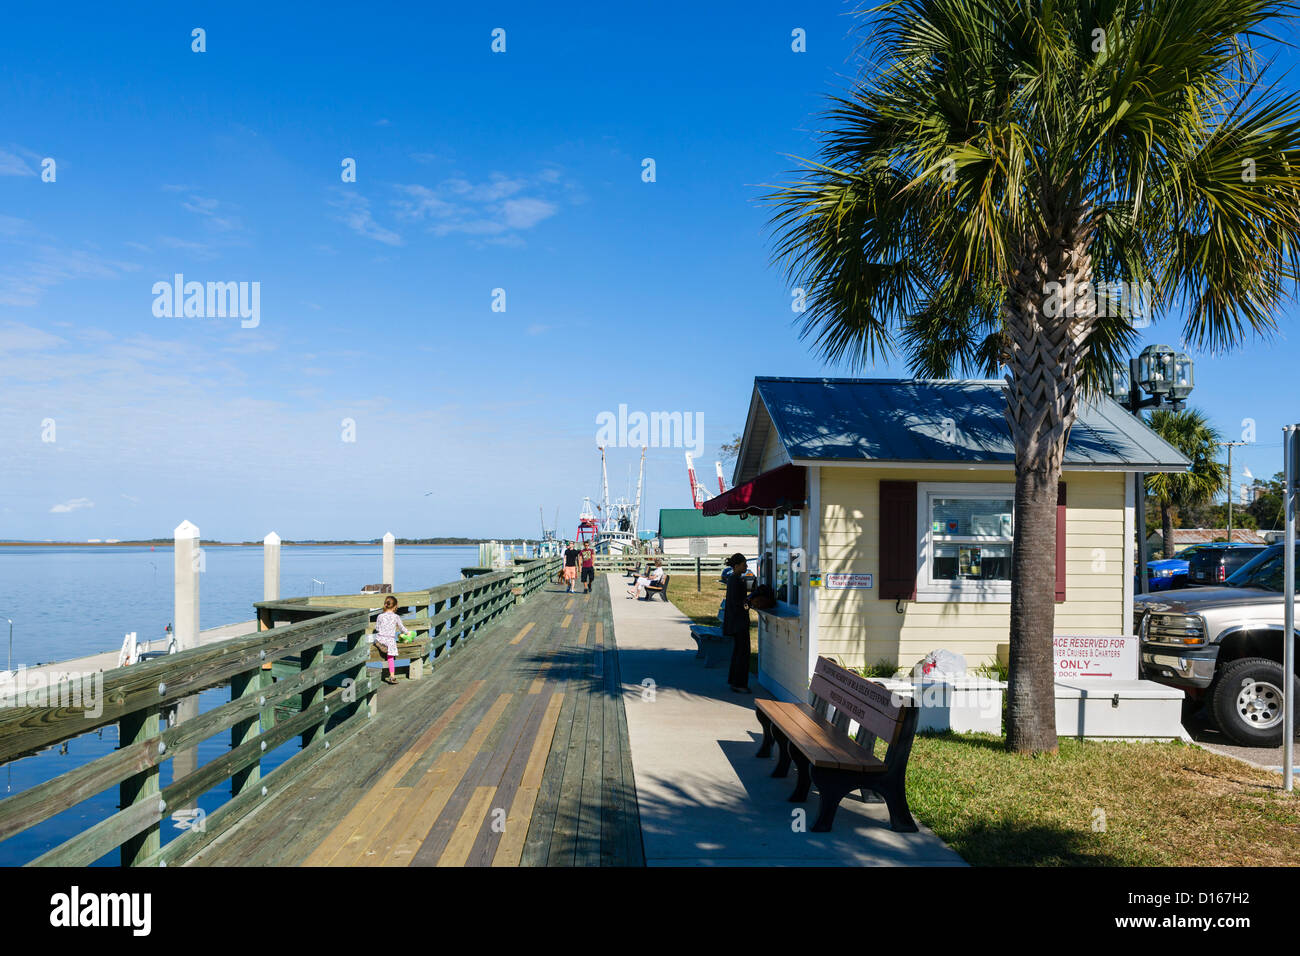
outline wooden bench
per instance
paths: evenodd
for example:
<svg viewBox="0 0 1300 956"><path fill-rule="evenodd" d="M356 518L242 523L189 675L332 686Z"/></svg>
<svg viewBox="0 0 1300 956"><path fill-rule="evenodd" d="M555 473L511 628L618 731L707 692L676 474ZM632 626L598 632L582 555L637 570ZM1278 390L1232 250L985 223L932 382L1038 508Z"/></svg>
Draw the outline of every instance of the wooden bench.
<svg viewBox="0 0 1300 956"><path fill-rule="evenodd" d="M887 805L892 831L914 832L918 829L907 805L904 776L918 720L918 709L914 704L900 700L880 685L842 668L819 656L810 688L811 705L770 700L756 700L756 712L764 737L757 756L769 757L774 740L779 748L779 760L772 776L785 777L793 761L799 774L790 802L805 802L811 784L816 786L820 796L819 813L811 831L829 832L837 808L844 797L858 789L878 793ZM873 755L876 738L886 741L887 748L883 761ZM860 726L855 737L848 734L850 718Z"/></svg>
<svg viewBox="0 0 1300 956"><path fill-rule="evenodd" d="M424 636L416 637L409 641L398 641L397 648L396 660L409 659L409 677L412 681L422 678L424 661L428 657L430 646L430 639L426 633ZM367 635L367 639L371 640L369 661L374 662L382 662L387 660L386 655L382 653L378 645L373 643L373 635Z"/></svg>
<svg viewBox="0 0 1300 956"><path fill-rule="evenodd" d="M657 592L662 595L664 601L668 602L667 593L668 587L671 575L666 572L658 584L652 582L646 585L646 590L647 594L645 600L651 600Z"/></svg>
<svg viewBox="0 0 1300 956"><path fill-rule="evenodd" d="M723 634L720 627L694 624L690 626L690 632L697 645L696 659L703 658L705 661L705 668L712 668L730 659L734 642L731 637Z"/></svg>

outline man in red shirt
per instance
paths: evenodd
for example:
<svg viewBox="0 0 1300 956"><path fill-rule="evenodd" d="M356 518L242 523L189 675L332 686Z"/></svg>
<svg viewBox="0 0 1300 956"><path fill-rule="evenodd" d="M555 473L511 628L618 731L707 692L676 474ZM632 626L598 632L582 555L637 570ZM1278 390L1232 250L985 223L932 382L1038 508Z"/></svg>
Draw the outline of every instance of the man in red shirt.
<svg viewBox="0 0 1300 956"><path fill-rule="evenodd" d="M595 555L590 542L584 544L581 554L581 561L582 565L581 576L581 580L585 587L585 592L590 594L594 580L594 559Z"/></svg>

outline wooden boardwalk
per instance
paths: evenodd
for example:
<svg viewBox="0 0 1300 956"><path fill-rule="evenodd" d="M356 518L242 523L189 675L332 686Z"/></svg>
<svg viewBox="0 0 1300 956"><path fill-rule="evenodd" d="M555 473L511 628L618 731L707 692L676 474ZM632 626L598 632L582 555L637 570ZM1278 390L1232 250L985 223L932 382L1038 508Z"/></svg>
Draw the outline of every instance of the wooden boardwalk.
<svg viewBox="0 0 1300 956"><path fill-rule="evenodd" d="M191 865L450 866L642 866L644 859L607 583L601 574L591 595L567 593L552 584L439 661L423 679L382 688L377 715L303 778L289 785L195 856Z"/></svg>

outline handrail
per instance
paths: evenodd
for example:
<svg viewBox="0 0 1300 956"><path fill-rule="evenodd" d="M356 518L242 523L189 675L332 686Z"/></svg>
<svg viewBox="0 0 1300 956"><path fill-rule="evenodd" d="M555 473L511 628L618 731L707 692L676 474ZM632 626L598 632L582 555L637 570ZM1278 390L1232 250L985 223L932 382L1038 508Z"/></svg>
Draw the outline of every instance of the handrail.
<svg viewBox="0 0 1300 956"><path fill-rule="evenodd" d="M13 695L26 693L18 687L0 705L0 764L33 753L111 724L119 724L120 749L0 801L0 842L117 785L120 809L31 861L30 865L87 865L118 848L122 865L163 865L188 859L267 798L306 772L336 744L355 733L374 712L376 682L367 676L368 634L385 594L358 594L288 598L256 603L258 631L91 676L93 700L75 678L48 690L43 704L29 706ZM429 658L439 660L483 626L541 590L560 568L561 558L545 557L425 589L395 593L408 628L429 632ZM232 797L204 819L202 828L187 829L163 846L161 831L164 820L229 778ZM228 730L231 748L161 788L162 763ZM164 713L201 692L225 684L230 688L229 702L162 728ZM301 749L272 772L262 775L262 756L296 736ZM269 666L277 661L296 669L275 681Z"/></svg>
<svg viewBox="0 0 1300 956"><path fill-rule="evenodd" d="M0 840L13 836L117 784L121 809L30 862L36 865L88 865L118 847L123 865L163 864L193 851L229 826L262 799L307 768L333 742L349 737L371 713L372 681L366 676L365 611L347 608L312 607L314 618L195 648L135 665L68 680L47 693L68 706L12 706L0 710L0 762L38 751L112 723L119 723L120 749L0 802ZM232 799L206 818L201 831L190 830L163 846L160 827L166 815L189 804L225 779L232 779ZM159 785L161 763L228 729L233 748L161 789ZM207 688L230 684L230 702L161 730L163 711ZM261 755L297 735L303 748L264 778L261 773ZM266 664L296 655L299 669L296 677L272 684ZM263 720L276 704L297 697L301 711L288 721ZM85 681L91 681L93 700L87 700Z"/></svg>

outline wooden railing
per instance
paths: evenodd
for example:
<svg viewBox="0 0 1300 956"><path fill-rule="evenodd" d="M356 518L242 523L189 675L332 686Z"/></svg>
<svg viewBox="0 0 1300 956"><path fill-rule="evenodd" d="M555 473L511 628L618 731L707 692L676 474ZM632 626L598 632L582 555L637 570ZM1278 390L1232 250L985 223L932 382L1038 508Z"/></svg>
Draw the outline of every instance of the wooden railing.
<svg viewBox="0 0 1300 956"><path fill-rule="evenodd" d="M699 556L671 555L596 555L596 570L601 571L621 572L639 565L660 561L665 569L672 574L695 574L697 568L703 576L719 577L723 568L724 555Z"/></svg>
<svg viewBox="0 0 1300 956"><path fill-rule="evenodd" d="M19 697L0 709L0 764L44 749L113 723L119 724L119 749L0 802L0 840L7 839L117 785L121 809L29 862L36 865L85 866L119 848L122 865L162 865L188 857L268 797L304 772L332 747L354 733L369 716L373 683L366 675L365 611L313 606L297 622L70 681L49 693L77 706L25 706ZM228 778L232 799L163 846L161 823ZM229 729L230 749L160 789L160 765L184 752ZM229 702L162 728L164 715L206 689L229 684ZM264 777L261 772L262 755L296 737L300 737L300 750ZM284 657L299 659L295 677L273 683L267 665ZM287 721L263 719L276 705L291 698L298 700L299 712Z"/></svg>
<svg viewBox="0 0 1300 956"><path fill-rule="evenodd" d="M21 698L0 699L0 765L112 724L119 725L120 749L0 801L0 842L117 786L120 809L35 859L30 865L85 866L118 848L122 865L164 865L187 860L268 797L311 769L322 756L358 730L373 712L377 680L367 675L368 637L384 594L356 594L287 599L257 604L258 632L104 672L46 690L46 701L68 702L68 706L24 706ZM541 589L560 567L559 558L544 558L423 590L395 594L409 629L430 633L430 657L440 659L484 625ZM163 822L229 778L232 797L192 827L162 845ZM222 754L160 788L162 762L187 752L228 729L231 746ZM174 709L204 690L229 684L229 702L177 722ZM263 776L262 757L297 736L301 749Z"/></svg>

